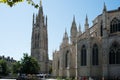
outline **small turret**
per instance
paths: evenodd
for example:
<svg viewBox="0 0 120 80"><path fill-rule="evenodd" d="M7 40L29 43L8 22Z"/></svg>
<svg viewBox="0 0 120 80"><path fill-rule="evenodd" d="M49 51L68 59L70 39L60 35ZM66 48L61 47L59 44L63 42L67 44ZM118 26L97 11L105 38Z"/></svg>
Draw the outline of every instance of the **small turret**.
<svg viewBox="0 0 120 80"><path fill-rule="evenodd" d="M103 12L106 12L107 10L105 3L104 1L104 5Z"/></svg>
<svg viewBox="0 0 120 80"><path fill-rule="evenodd" d="M66 46L67 44L68 46L69 40L68 35L66 29L65 30L65 34L64 32L63 38L62 47Z"/></svg>
<svg viewBox="0 0 120 80"><path fill-rule="evenodd" d="M76 24L75 20L75 16L73 16L73 24Z"/></svg>
<svg viewBox="0 0 120 80"><path fill-rule="evenodd" d="M107 9L105 4L104 2L103 14L102 12L102 17L103 25L102 23L103 27L103 37L107 37L108 36L107 27L108 29L107 22Z"/></svg>
<svg viewBox="0 0 120 80"><path fill-rule="evenodd" d="M71 28L71 41L73 44L76 40L77 34L77 28L75 20L75 16L73 16L73 20Z"/></svg>
<svg viewBox="0 0 120 80"><path fill-rule="evenodd" d="M65 34L64 32L63 40L67 40L68 42L68 35L66 29L65 30Z"/></svg>
<svg viewBox="0 0 120 80"><path fill-rule="evenodd" d="M88 18L86 14L85 25L85 30L86 38L90 39L88 38L90 38L90 33L89 29Z"/></svg>
<svg viewBox="0 0 120 80"><path fill-rule="evenodd" d="M85 31L87 31L89 29L88 18L86 14L85 25Z"/></svg>
<svg viewBox="0 0 120 80"><path fill-rule="evenodd" d="M78 36L82 34L81 27L80 23L79 26Z"/></svg>

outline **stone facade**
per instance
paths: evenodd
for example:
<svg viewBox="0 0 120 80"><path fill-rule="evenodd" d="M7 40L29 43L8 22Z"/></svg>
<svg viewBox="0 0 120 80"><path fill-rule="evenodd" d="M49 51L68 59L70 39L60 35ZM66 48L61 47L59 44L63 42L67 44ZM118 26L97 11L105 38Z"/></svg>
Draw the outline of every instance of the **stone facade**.
<svg viewBox="0 0 120 80"><path fill-rule="evenodd" d="M6 62L13 63L17 61L12 58L14 57L7 56L9 57L1 56L0 55L0 60L3 60L1 59L8 61Z"/></svg>
<svg viewBox="0 0 120 80"><path fill-rule="evenodd" d="M36 58L40 65L40 73L48 73L48 66L49 62L48 55L48 40L47 25L47 16L45 17L43 13L43 8L41 4L40 2L40 5L38 13L35 18L34 13L33 16L33 26L32 30L31 45L31 57L32 55L35 59Z"/></svg>
<svg viewBox="0 0 120 80"><path fill-rule="evenodd" d="M65 30L65 35L64 33L62 44L61 43L60 48L58 51L54 51L53 56L53 76L68 77L84 77L101 78L103 77L108 79L108 78L112 79L113 78L120 78L120 37L120 8L119 8L115 10L108 11L104 3L104 6L102 14L98 15L93 21L93 24L90 28L88 22L88 18L86 15L85 24L85 30L82 34L81 29L80 25L79 27L79 30L77 30L76 21L75 23L75 18L74 16L71 28L70 44L69 42L69 38L67 33Z"/></svg>

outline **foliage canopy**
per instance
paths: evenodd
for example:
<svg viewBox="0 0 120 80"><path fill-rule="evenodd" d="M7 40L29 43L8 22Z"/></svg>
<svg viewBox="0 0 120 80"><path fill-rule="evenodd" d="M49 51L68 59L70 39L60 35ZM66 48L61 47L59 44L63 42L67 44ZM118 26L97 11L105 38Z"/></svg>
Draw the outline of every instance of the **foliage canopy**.
<svg viewBox="0 0 120 80"><path fill-rule="evenodd" d="M8 75L9 71L7 64L7 62L5 60L1 59L0 62L0 75Z"/></svg>
<svg viewBox="0 0 120 80"><path fill-rule="evenodd" d="M39 73L40 68L38 63L37 60L30 56L27 55L29 54L24 54L23 59L21 59L21 64L20 73L27 74L35 74Z"/></svg>
<svg viewBox="0 0 120 80"><path fill-rule="evenodd" d="M16 4L21 3L19 2L24 2L24 0L0 0L0 3L3 3L9 5L11 7ZM38 6L40 5L36 4L31 0L25 0L29 3L27 4L30 4L36 8L40 7Z"/></svg>
<svg viewBox="0 0 120 80"><path fill-rule="evenodd" d="M39 73L40 68L38 63L37 60L30 56L27 55L29 54L24 54L23 59L22 59L19 61L14 63L12 67L12 70L14 74L20 73L23 74L35 74Z"/></svg>
<svg viewBox="0 0 120 80"><path fill-rule="evenodd" d="M16 61L18 62L13 63L12 67L12 71L14 74L19 73L21 68L21 64L20 61Z"/></svg>

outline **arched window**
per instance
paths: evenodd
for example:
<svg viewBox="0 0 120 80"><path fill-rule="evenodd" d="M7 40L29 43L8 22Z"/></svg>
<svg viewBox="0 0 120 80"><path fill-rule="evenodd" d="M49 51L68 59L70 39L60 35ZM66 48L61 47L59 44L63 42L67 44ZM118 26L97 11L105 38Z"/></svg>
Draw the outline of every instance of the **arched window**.
<svg viewBox="0 0 120 80"><path fill-rule="evenodd" d="M65 55L65 67L67 68L69 65L69 51L67 51Z"/></svg>
<svg viewBox="0 0 120 80"><path fill-rule="evenodd" d="M92 65L98 65L99 64L98 55L98 48L97 44L94 44L92 50Z"/></svg>
<svg viewBox="0 0 120 80"><path fill-rule="evenodd" d="M115 64L115 54L113 50L110 50L109 57L109 63L111 64Z"/></svg>
<svg viewBox="0 0 120 80"><path fill-rule="evenodd" d="M114 42L110 48L109 57L109 64L120 64L120 45L116 42Z"/></svg>
<svg viewBox="0 0 120 80"><path fill-rule="evenodd" d="M117 57L116 55L116 63L119 64L120 64L120 48L119 48L116 53Z"/></svg>
<svg viewBox="0 0 120 80"><path fill-rule="evenodd" d="M86 66L87 62L87 53L86 55L87 51L86 53L86 48L84 44L81 49L81 66Z"/></svg>
<svg viewBox="0 0 120 80"><path fill-rule="evenodd" d="M119 32L120 30L120 20L119 20L116 18L115 18L111 21L110 26L110 33Z"/></svg>

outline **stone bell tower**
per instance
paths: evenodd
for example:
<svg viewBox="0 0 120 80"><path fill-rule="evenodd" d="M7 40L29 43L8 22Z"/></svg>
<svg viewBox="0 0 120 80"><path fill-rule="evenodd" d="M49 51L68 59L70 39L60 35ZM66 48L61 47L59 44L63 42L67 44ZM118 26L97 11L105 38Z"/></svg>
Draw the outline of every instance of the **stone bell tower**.
<svg viewBox="0 0 120 80"><path fill-rule="evenodd" d="M45 17L43 13L43 10L42 3L40 0L40 5L38 13L36 16L33 14L33 23L32 27L33 25L32 30L31 45L31 56L35 58L37 58L35 59L39 62L40 68L40 73L48 73L48 61L49 63L48 54L48 40L47 25L47 16Z"/></svg>

